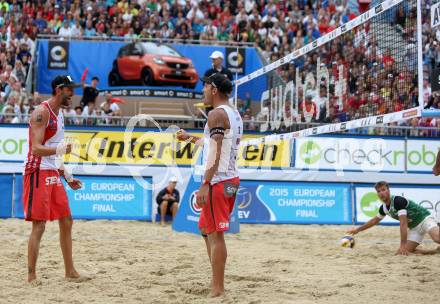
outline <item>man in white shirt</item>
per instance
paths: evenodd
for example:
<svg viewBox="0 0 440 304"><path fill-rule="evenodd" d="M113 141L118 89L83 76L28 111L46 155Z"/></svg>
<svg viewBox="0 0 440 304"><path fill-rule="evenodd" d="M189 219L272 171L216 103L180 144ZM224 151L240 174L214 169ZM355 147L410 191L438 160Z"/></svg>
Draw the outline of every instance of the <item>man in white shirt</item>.
<svg viewBox="0 0 440 304"><path fill-rule="evenodd" d="M71 30L69 22L64 22L63 27L60 28L59 31L58 35L61 37L63 37L68 38L72 36L72 30Z"/></svg>

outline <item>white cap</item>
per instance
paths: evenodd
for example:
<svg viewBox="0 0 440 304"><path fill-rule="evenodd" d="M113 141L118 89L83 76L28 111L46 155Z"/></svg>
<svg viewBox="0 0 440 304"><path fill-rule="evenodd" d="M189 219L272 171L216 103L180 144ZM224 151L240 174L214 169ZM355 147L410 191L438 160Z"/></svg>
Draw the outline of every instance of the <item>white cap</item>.
<svg viewBox="0 0 440 304"><path fill-rule="evenodd" d="M176 176L172 176L169 181L170 182L176 182L177 184L178 180Z"/></svg>
<svg viewBox="0 0 440 304"><path fill-rule="evenodd" d="M94 9L90 6L88 6L87 9L87 11L90 11Z"/></svg>
<svg viewBox="0 0 440 304"><path fill-rule="evenodd" d="M210 58L213 59L217 59L219 58L224 59L223 53L219 51L215 51L211 54Z"/></svg>

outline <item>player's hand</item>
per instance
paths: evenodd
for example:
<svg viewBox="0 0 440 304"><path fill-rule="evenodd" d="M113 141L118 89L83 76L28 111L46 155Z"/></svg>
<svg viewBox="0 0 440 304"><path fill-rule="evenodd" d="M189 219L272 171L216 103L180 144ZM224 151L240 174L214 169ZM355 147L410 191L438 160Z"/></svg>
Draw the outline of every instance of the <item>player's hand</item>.
<svg viewBox="0 0 440 304"><path fill-rule="evenodd" d="M56 150L56 155L59 156L60 156L71 153L72 149L72 145L71 143L67 143L63 142L63 143L58 144Z"/></svg>
<svg viewBox="0 0 440 304"><path fill-rule="evenodd" d="M357 229L355 228L352 229L347 231L346 233L349 235L354 235L358 233Z"/></svg>
<svg viewBox="0 0 440 304"><path fill-rule="evenodd" d="M68 185L69 185L71 189L76 190L80 189L82 187L82 183L79 179L73 178L69 181L68 180Z"/></svg>
<svg viewBox="0 0 440 304"><path fill-rule="evenodd" d="M189 137L188 133L185 130L181 129L178 132L177 130L176 136L178 140L183 141L185 141L190 138Z"/></svg>
<svg viewBox="0 0 440 304"><path fill-rule="evenodd" d="M435 176L439 176L440 174L440 166L434 166L433 169L433 173Z"/></svg>
<svg viewBox="0 0 440 304"><path fill-rule="evenodd" d="M202 209L207 202L207 201L209 193L209 185L203 184L200 188L198 192L196 194L196 199L197 205Z"/></svg>
<svg viewBox="0 0 440 304"><path fill-rule="evenodd" d="M405 245L401 245L403 246L400 246L396 253L396 255L403 255L407 256L409 253Z"/></svg>

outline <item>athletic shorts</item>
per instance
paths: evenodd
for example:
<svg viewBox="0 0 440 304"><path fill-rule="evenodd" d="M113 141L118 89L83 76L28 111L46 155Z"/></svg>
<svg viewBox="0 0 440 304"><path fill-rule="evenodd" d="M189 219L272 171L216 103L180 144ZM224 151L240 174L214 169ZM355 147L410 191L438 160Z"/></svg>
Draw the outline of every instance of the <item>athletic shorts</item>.
<svg viewBox="0 0 440 304"><path fill-rule="evenodd" d="M429 232L432 228L436 228L438 227L434 217L430 216L428 216L418 225L412 229L409 229L408 236L408 240L421 244L423 240L425 234Z"/></svg>
<svg viewBox="0 0 440 304"><path fill-rule="evenodd" d="M23 176L23 201L25 221L32 221L37 220L46 221L51 221L66 217L71 215L70 209L66 192L60 178L58 171L54 170L40 170Z"/></svg>
<svg viewBox="0 0 440 304"><path fill-rule="evenodd" d="M206 234L209 234L215 231L220 232L229 230L230 216L233 210L236 197L240 181L238 177L223 181L210 186L209 189L208 199L201 212L199 223L199 229Z"/></svg>

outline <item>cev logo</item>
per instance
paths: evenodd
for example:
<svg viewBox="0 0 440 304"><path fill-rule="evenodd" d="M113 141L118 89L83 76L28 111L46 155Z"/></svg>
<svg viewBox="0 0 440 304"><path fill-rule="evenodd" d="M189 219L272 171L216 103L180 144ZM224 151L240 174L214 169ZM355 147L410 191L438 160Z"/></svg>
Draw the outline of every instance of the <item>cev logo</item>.
<svg viewBox="0 0 440 304"><path fill-rule="evenodd" d="M316 142L312 141L307 141L302 144L299 151L300 158L307 164L309 165L314 164L320 160L322 151L320 147Z"/></svg>
<svg viewBox="0 0 440 304"><path fill-rule="evenodd" d="M237 198L237 203L238 209L245 209L249 207L252 201L252 195L250 191L246 188L244 187L240 187L238 191L236 196Z"/></svg>
<svg viewBox="0 0 440 304"><path fill-rule="evenodd" d="M197 204L196 196L197 192L198 191L193 191L190 197L190 208L191 210L194 214L199 216L202 210Z"/></svg>
<svg viewBox="0 0 440 304"><path fill-rule="evenodd" d="M362 196L360 203L361 210L363 213L365 215L372 218L375 217L378 213L379 209L382 204L376 192L369 192Z"/></svg>

